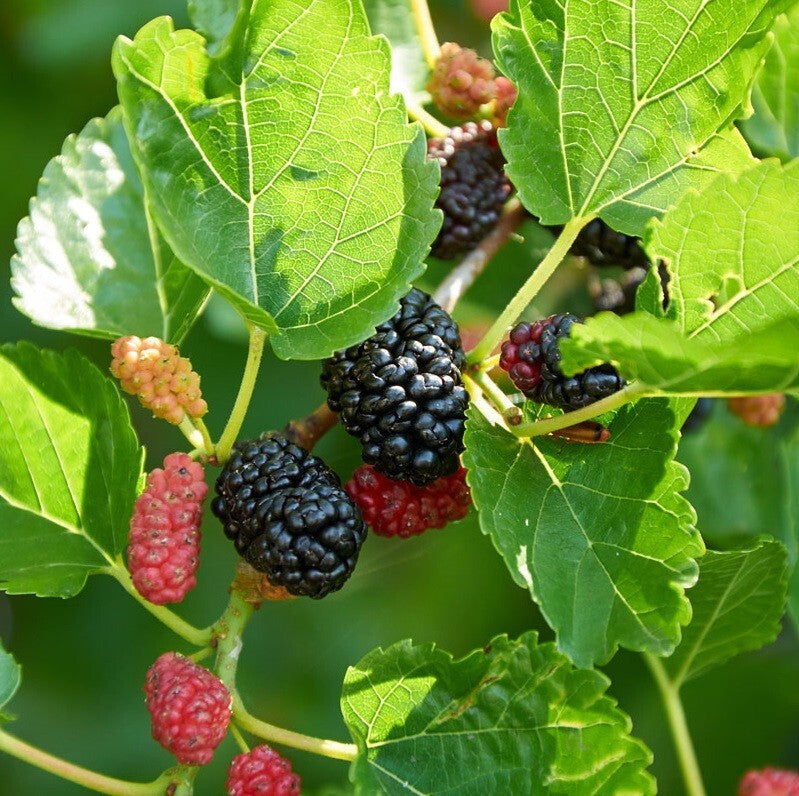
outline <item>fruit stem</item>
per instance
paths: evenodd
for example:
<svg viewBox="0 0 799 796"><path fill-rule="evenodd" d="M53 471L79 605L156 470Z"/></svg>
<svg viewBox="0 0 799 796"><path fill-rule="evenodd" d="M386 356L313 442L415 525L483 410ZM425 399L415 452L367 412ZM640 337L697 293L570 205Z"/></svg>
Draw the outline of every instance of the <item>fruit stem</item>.
<svg viewBox="0 0 799 796"><path fill-rule="evenodd" d="M272 725L254 717L248 713L239 695L234 693L233 714L237 723L240 727L254 735L265 740L331 758L351 762L357 757L358 750L355 745L305 735Z"/></svg>
<svg viewBox="0 0 799 796"><path fill-rule="evenodd" d="M212 456L215 451L215 447L205 422L200 418L195 418L194 423L202 437L202 446L196 446L202 448L207 456Z"/></svg>
<svg viewBox="0 0 799 796"><path fill-rule="evenodd" d="M240 749L242 753L246 754L251 751L249 746L243 736L234 722L229 723L229 730Z"/></svg>
<svg viewBox="0 0 799 796"><path fill-rule="evenodd" d="M0 750L41 769L93 791L114 796L163 796L170 784L175 782L174 772L166 772L153 782L147 783L136 783L109 777L79 766L52 755L5 732L0 729Z"/></svg>
<svg viewBox="0 0 799 796"><path fill-rule="evenodd" d="M636 382L632 382L620 390L607 397L585 407L550 418L516 426L511 429L512 433L520 437L527 438L549 434L559 430L573 426L619 407L646 394L645 389Z"/></svg>
<svg viewBox="0 0 799 796"><path fill-rule="evenodd" d="M412 13L428 67L433 70L440 55L440 47L428 5L426 0L409 0Z"/></svg>
<svg viewBox="0 0 799 796"><path fill-rule="evenodd" d="M471 395L474 391L470 386L477 385L501 413L509 426L520 422L522 418L522 412L491 378L486 371L479 371L463 375L464 381Z"/></svg>
<svg viewBox="0 0 799 796"><path fill-rule="evenodd" d="M235 690L235 679L240 654L243 646L242 635L245 627L254 611L254 607L243 599L242 595L234 589L231 593L227 607L217 623L213 626L212 633L213 640L216 644L217 652L214 669L219 679L232 694Z"/></svg>
<svg viewBox="0 0 799 796"><path fill-rule="evenodd" d="M121 561L117 561L114 565L100 571L115 578L125 590L159 621L187 642L201 648L209 645L211 638L211 628L200 629L189 623L169 609L161 605L154 604L145 599L134 586L128 571Z"/></svg>
<svg viewBox="0 0 799 796"><path fill-rule="evenodd" d="M468 354L467 361L471 364L477 363L489 356L504 337L508 329L537 295L552 274L563 260L580 231L593 217L578 217L568 221L552 247L475 348Z"/></svg>
<svg viewBox="0 0 799 796"><path fill-rule="evenodd" d="M502 215L496 226L480 243L477 247L463 258L456 268L454 268L440 284L433 295L434 300L447 311L451 313L462 296L471 286L492 258L499 250L515 233L518 228L527 217L527 213L518 198L513 198L505 204Z"/></svg>
<svg viewBox="0 0 799 796"><path fill-rule="evenodd" d="M420 122L428 135L434 138L441 138L446 137L449 132L449 128L433 116L417 103L413 102L406 98L406 107L407 113L410 119Z"/></svg>
<svg viewBox="0 0 799 796"><path fill-rule="evenodd" d="M676 748L688 796L706 796L701 774L689 731L682 703L679 694L679 689L670 681L660 660L649 653L642 653L660 693L667 715L670 729Z"/></svg>
<svg viewBox="0 0 799 796"><path fill-rule="evenodd" d="M263 330L253 324L247 323L249 338L248 355L238 394L233 408L219 441L215 447L216 457L219 463L223 464L229 456L230 451L238 436L251 400L263 353L266 336Z"/></svg>
<svg viewBox="0 0 799 796"><path fill-rule="evenodd" d="M202 432L196 427L194 422L188 415L184 414L183 418L178 425L180 430L184 436L194 448L204 449L205 447Z"/></svg>

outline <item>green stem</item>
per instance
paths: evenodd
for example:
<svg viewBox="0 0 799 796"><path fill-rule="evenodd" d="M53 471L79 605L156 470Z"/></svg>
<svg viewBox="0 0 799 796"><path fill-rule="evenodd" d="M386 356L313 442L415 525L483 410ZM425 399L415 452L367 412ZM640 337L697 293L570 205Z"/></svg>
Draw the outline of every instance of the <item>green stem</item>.
<svg viewBox="0 0 799 796"><path fill-rule="evenodd" d="M254 607L243 599L237 591L233 590L226 608L222 616L214 626L212 632L217 644L217 653L214 669L221 682L226 686L232 694L235 690L235 679L239 658L243 644L242 635L245 627L254 611Z"/></svg>
<svg viewBox="0 0 799 796"><path fill-rule="evenodd" d="M420 122L429 136L436 138L442 138L447 136L450 129L419 105L406 99L406 109L409 117L413 120Z"/></svg>
<svg viewBox="0 0 799 796"><path fill-rule="evenodd" d="M109 777L71 763L24 742L0 729L0 750L43 770L93 791L114 796L163 796L169 785L176 780L171 773L165 773L151 783L136 783Z"/></svg>
<svg viewBox="0 0 799 796"><path fill-rule="evenodd" d="M249 746L243 736L234 722L229 723L229 730L240 749L242 753L246 754L251 751Z"/></svg>
<svg viewBox="0 0 799 796"><path fill-rule="evenodd" d="M202 437L202 446L196 446L203 448L206 455L211 457L215 451L215 447L208 429L204 421L200 418L195 418L194 423Z"/></svg>
<svg viewBox="0 0 799 796"><path fill-rule="evenodd" d="M234 694L233 713L237 723L240 727L254 735L265 740L335 759L346 761L352 761L357 757L358 751L355 745L305 735L272 725L258 719L247 712L239 695Z"/></svg>
<svg viewBox="0 0 799 796"><path fill-rule="evenodd" d="M645 395L646 391L634 382L609 396L585 407L550 418L516 426L511 429L515 435L527 438L549 434L591 419Z"/></svg>
<svg viewBox="0 0 799 796"><path fill-rule="evenodd" d="M440 47L427 2L427 0L410 0L410 5L412 13L428 67L432 70L435 66L440 54Z"/></svg>
<svg viewBox="0 0 799 796"><path fill-rule="evenodd" d="M178 427L189 442L193 447L202 449L204 446L202 432L197 428L192 420L189 416L184 414L184 417L178 425Z"/></svg>
<svg viewBox="0 0 799 796"><path fill-rule="evenodd" d="M508 329L535 297L565 257L581 229L589 222L592 218L576 217L566 223L551 249L516 294L479 343L469 354L467 359L470 364L478 363L490 355L502 339Z"/></svg>
<svg viewBox="0 0 799 796"><path fill-rule="evenodd" d="M485 371L478 371L463 374L464 383L472 399L478 389L487 396L495 407L502 415L507 424L511 426L520 423L523 418L522 410L512 402L508 396L502 391Z"/></svg>
<svg viewBox="0 0 799 796"><path fill-rule="evenodd" d="M666 711L671 732L675 745L687 792L689 796L706 796L700 770L690 735L682 703L679 694L679 689L670 681L660 660L649 653L642 653L660 693Z"/></svg>
<svg viewBox="0 0 799 796"><path fill-rule="evenodd" d="M169 609L149 602L137 591L131 579L128 571L120 561L112 566L101 571L116 579L129 594L133 597L148 611L163 624L187 642L198 647L205 647L211 642L211 628L200 629L189 623Z"/></svg>
<svg viewBox="0 0 799 796"><path fill-rule="evenodd" d="M215 448L217 461L222 464L229 458L230 451L238 436L251 400L263 352L266 336L263 330L256 326L248 324L249 336L248 355L238 394L234 405L225 428Z"/></svg>

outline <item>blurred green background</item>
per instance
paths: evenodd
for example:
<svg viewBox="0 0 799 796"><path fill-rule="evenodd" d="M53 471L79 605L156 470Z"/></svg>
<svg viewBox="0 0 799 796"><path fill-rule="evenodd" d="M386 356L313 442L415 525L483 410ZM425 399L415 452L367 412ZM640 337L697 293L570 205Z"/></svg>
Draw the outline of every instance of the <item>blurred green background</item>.
<svg viewBox="0 0 799 796"><path fill-rule="evenodd" d="M303 600L263 605L246 632L240 684L252 712L268 721L307 733L345 740L346 732L338 710L340 683L346 667L374 647L410 637L417 641L434 641L459 656L502 632L513 636L535 626L546 640L553 637L525 593L514 585L472 515L461 523L405 542L370 537L355 574L344 590L320 602ZM23 666L23 686L10 707L18 715L11 732L53 753L116 777L150 780L173 761L151 738L141 689L146 669L163 650L187 650L109 579L93 578L78 598L66 601L0 596L0 637ZM166 13L187 24L183 0L3 0L0 11L0 260L7 265L13 250L15 230L46 162L59 152L63 139L116 103L108 56L116 34L131 35L151 17ZM776 644L743 657L686 686L684 697L709 794L732 794L743 770L768 764L799 768L799 643L788 626ZM219 432L235 394L245 354L243 328L223 304L214 302L182 348L203 376L203 388L212 410L208 420L213 434ZM634 732L653 749L661 794L682 794L681 780L656 693L638 656L621 651L606 669L612 680L610 691L634 720ZM268 356L244 431L250 437L313 409L322 400L315 363L281 363ZM511 243L465 302L459 318L469 325L487 317L511 295L547 242L546 235L530 224L523 243ZM220 613L236 557L211 516L205 522L200 584L179 611L203 627ZM104 368L109 360L106 345L39 330L13 309L5 264L0 331L2 342L26 338L57 349L76 345ZM464 2L430 2L441 36L489 52L488 30ZM0 794L77 794L85 791L8 757L0 756ZM165 453L183 447L182 436L132 405L137 426L148 449L148 467L159 465ZM288 751L310 794L328 784L346 784L346 764ZM357 445L337 428L319 445L318 452L346 478L357 464ZM586 300L580 273L573 273L549 288L547 305L578 310ZM228 738L197 783L197 794L222 793L226 764L237 750ZM446 268L437 264L428 273L425 285L441 277Z"/></svg>

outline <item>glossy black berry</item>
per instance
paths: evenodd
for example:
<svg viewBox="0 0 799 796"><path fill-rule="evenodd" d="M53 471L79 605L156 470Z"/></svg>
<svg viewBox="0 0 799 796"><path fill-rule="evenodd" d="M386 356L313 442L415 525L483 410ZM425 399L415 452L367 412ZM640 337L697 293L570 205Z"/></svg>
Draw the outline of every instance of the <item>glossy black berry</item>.
<svg viewBox="0 0 799 796"><path fill-rule="evenodd" d="M425 293L414 288L401 302L400 312L377 328L374 335L358 345L337 353L324 363L320 382L327 392L329 408L339 413L343 428L361 440L363 460L391 478L410 481L419 487L458 470L468 398L462 383L460 370L465 360L457 327L449 315Z"/></svg>
<svg viewBox="0 0 799 796"><path fill-rule="evenodd" d="M340 588L352 573L365 533L365 527L356 506L342 488L338 476L319 459L279 434L265 434L257 439L238 442L215 484L217 496L212 503L212 510L222 523L225 534L232 540L239 554L255 568L265 573L272 586L283 586L292 594L319 598Z"/></svg>
<svg viewBox="0 0 799 796"><path fill-rule="evenodd" d="M584 257L594 266L620 266L626 269L637 267L647 269L650 263L643 249L639 238L615 231L605 222L597 217L582 228L569 250L572 255ZM562 226L547 227L557 236L562 230Z"/></svg>
<svg viewBox="0 0 799 796"><path fill-rule="evenodd" d="M504 172L505 161L497 142L496 131L488 121L478 123L472 122L452 128L446 137L428 141L428 158L437 160L441 166L440 193L435 205L443 211L444 217L443 225L432 247L432 255L442 259L450 259L472 250L495 227L512 188Z"/></svg>

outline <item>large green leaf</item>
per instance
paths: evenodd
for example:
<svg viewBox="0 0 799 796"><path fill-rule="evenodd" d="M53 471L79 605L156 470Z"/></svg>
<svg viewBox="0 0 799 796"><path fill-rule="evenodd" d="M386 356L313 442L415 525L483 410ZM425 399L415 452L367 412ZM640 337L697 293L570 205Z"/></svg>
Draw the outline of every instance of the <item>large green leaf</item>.
<svg viewBox="0 0 799 796"><path fill-rule="evenodd" d="M364 0L364 6L373 33L384 35L389 41L392 53L391 80L391 91L401 93L408 101L423 102L427 97L425 88L429 75L429 71L422 46L408 0Z"/></svg>
<svg viewBox="0 0 799 796"><path fill-rule="evenodd" d="M704 185L717 172L740 168L751 162L745 142L728 125L747 110L750 84L768 45L767 32L776 16L791 0L685 0L620 3L613 0L541 0L512 0L509 12L494 18L494 49L501 68L516 84L520 93L499 141L508 160L508 173L526 207L546 224L560 224L573 217L601 216L618 230L640 235L648 218L665 210L690 186Z"/></svg>
<svg viewBox="0 0 799 796"><path fill-rule="evenodd" d="M672 460L676 449L675 414L666 400L651 400L624 407L610 424L611 441L600 445L565 444L562 440L517 438L472 408L467 422L464 461L483 533L489 534L516 582L528 589L557 636L558 645L579 667L609 660L618 646L668 655L680 640L680 626L690 620L690 606L682 590L694 584L699 570L693 558L703 553L702 541L694 527L693 509L681 495L689 483L686 469Z"/></svg>
<svg viewBox="0 0 799 796"><path fill-rule="evenodd" d="M125 334L154 335L179 343L195 320L209 292L201 280L176 259L155 228L150 216L143 188L131 156L119 109L115 109L104 119L92 120L79 135L67 138L61 154L48 164L30 208L30 215L19 224L16 253L11 262L16 307L41 326L91 335L114 338Z"/></svg>
<svg viewBox="0 0 799 796"><path fill-rule="evenodd" d="M359 794L580 794L654 794L654 782L645 770L652 756L640 742L630 736L631 722L604 693L610 681L599 672L575 670L552 644L538 644L536 634L531 632L514 641L500 635L485 647L458 660L432 645L413 646L409 640L370 653L345 675L341 709L360 751L350 773Z"/></svg>
<svg viewBox="0 0 799 796"><path fill-rule="evenodd" d="M204 37L207 43L207 48L210 54L218 54L224 47L225 40L232 30L239 15L244 17L246 13L244 0L188 0L188 9L191 20L195 27Z"/></svg>
<svg viewBox="0 0 799 796"><path fill-rule="evenodd" d="M676 688L742 652L757 649L776 638L780 629L780 620L784 612L788 573L787 552L780 542L763 540L751 549L721 552L709 551L701 558L699 580L690 593L693 616L691 622L683 633L683 639L672 656L664 660L663 665Z"/></svg>
<svg viewBox="0 0 799 796"><path fill-rule="evenodd" d="M441 221L433 206L437 188L437 166L427 163L425 139L420 125L408 125L401 98L389 95L390 54L384 38L371 37L360 0L253 0L247 26L236 26L237 37L221 60L208 57L203 39L192 31L175 31L169 18L156 19L141 30L134 40L118 39L113 64L135 154L152 190L154 211L166 238L181 258L238 307L244 316L270 333L274 350L283 358L319 358L369 335L376 324L396 311L397 302L423 268L423 259Z"/></svg>
<svg viewBox="0 0 799 796"><path fill-rule="evenodd" d="M645 244L652 258L662 260L669 272L666 319L639 314L618 318L607 312L575 327L571 340L562 342L563 369L574 372L600 361L616 361L625 375L639 379L645 386L666 391L713 394L725 393L769 392L799 388L799 211L799 161L784 167L775 161L766 161L738 175L721 175L700 193L687 192L662 220L652 221ZM779 234L774 233L774 220L779 218Z"/></svg>
<svg viewBox="0 0 799 796"><path fill-rule="evenodd" d="M754 113L751 117L742 121L740 125L746 139L758 153L774 155L786 160L799 156L799 6L794 6L787 14L777 19L773 28L774 42L767 55L753 87L752 102Z"/></svg>
<svg viewBox="0 0 799 796"><path fill-rule="evenodd" d="M68 597L80 592L88 575L113 561L126 543L129 519L143 465L143 454L131 425L126 406L112 381L75 351L57 354L24 343L0 348L0 518L0 587L9 592Z"/></svg>
<svg viewBox="0 0 799 796"><path fill-rule="evenodd" d="M788 607L794 621L799 628L799 517L795 503L799 490L799 401L789 400L780 422L772 428L764 429L747 426L737 417L719 405L700 430L684 437L680 445L679 458L691 471L691 482L687 496L698 513L698 524L706 538L724 546L767 532L781 540L788 549L791 572Z"/></svg>

